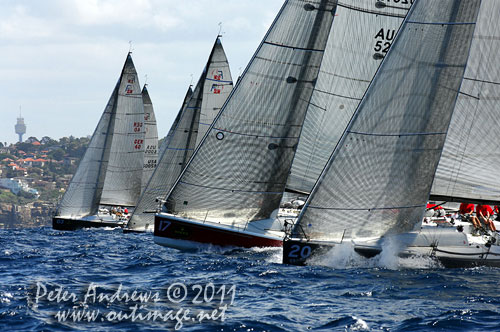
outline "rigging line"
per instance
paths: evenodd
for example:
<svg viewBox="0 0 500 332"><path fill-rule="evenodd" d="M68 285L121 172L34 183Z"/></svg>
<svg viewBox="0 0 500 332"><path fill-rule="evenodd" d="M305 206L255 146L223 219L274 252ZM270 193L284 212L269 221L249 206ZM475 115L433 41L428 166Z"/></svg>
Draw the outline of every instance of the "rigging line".
<svg viewBox="0 0 500 332"><path fill-rule="evenodd" d="M180 183L197 187L203 188L220 190L224 191L239 192L246 193L263 194L274 195L278 194L282 194L282 192L271 192L255 191L243 190L233 189L229 189L217 187L213 187L211 186L194 184L182 181L179 181L179 183Z"/></svg>
<svg viewBox="0 0 500 332"><path fill-rule="evenodd" d="M446 135L446 132L442 132L424 133L410 133L390 134L384 134L370 133L366 133L351 131L347 131L348 133L361 135L370 136L378 136L391 137L410 136L422 136L441 135Z"/></svg>
<svg viewBox="0 0 500 332"><path fill-rule="evenodd" d="M286 45L270 42L265 41L264 44L266 44L274 46L286 48L290 49L303 51L318 52L323 52L325 51L321 49L303 48L294 46Z"/></svg>
<svg viewBox="0 0 500 332"><path fill-rule="evenodd" d="M478 100L480 100L480 98L469 94L461 91L459 91L459 94L462 95Z"/></svg>
<svg viewBox="0 0 500 332"><path fill-rule="evenodd" d="M328 110L324 107L322 107L308 100L306 100L301 97L301 98L298 99L306 103L307 104L315 107L326 112Z"/></svg>
<svg viewBox="0 0 500 332"><path fill-rule="evenodd" d="M407 206L386 207L378 208L336 208L322 207L309 205L308 208L310 208L322 210L326 210L345 211L366 211L381 210L402 209L409 209L425 207L427 205L425 204L423 205L419 204L421 205Z"/></svg>
<svg viewBox="0 0 500 332"><path fill-rule="evenodd" d="M264 135L250 134L235 132L227 130L221 129L214 127L213 128L213 129L218 131L225 132L238 135L251 137L260 138L282 139L298 139L298 137L284 137L270 136Z"/></svg>

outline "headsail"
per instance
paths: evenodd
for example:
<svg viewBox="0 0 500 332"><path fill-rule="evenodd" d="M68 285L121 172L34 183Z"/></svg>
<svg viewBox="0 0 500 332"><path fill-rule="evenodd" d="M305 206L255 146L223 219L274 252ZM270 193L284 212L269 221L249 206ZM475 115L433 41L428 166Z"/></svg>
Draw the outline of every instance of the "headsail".
<svg viewBox="0 0 500 332"><path fill-rule="evenodd" d="M500 204L500 179L499 175L500 159L500 120L498 111L500 99L500 28L497 17L491 13L500 13L500 2L495 0L483 0L479 14L477 26L473 38L470 56L465 73L463 82L452 119L441 159L435 177L430 198L438 200L484 202L491 204Z"/></svg>
<svg viewBox="0 0 500 332"><path fill-rule="evenodd" d="M304 208L294 229L294 235L315 239L340 240L344 237L380 236L390 232L408 231L421 221L429 194L467 62L470 46L481 0L416 0L382 64L314 188Z"/></svg>
<svg viewBox="0 0 500 332"><path fill-rule="evenodd" d="M169 195L165 205L166 211L196 220L208 220L245 227L250 221L270 218L279 205L291 165L308 105L317 77L336 7L336 1L320 0L311 1L289 0L284 5L222 110L218 115Z"/></svg>
<svg viewBox="0 0 500 332"><path fill-rule="evenodd" d="M157 165L158 159L158 135L155 115L151 99L145 84L142 91L142 96L144 108L144 128L145 136L144 147L145 145L144 157L141 193L143 192Z"/></svg>
<svg viewBox="0 0 500 332"><path fill-rule="evenodd" d="M231 76L226 58L219 38L217 38L206 65L192 95L172 132L164 151L160 158L157 168L153 174L143 194L138 201L136 208L128 223L127 228L137 230L143 230L152 229L154 222L154 214L158 208L157 198L165 198L193 153L201 131L206 131L206 122L212 122L214 116L213 112L217 112L221 108L232 88ZM206 94L205 89L210 89Z"/></svg>
<svg viewBox="0 0 500 332"><path fill-rule="evenodd" d="M115 104L116 114L113 131L109 132L111 139L111 144L109 154L109 160L105 174L104 186L101 199L101 204L108 205L134 206L141 192L141 187L145 147L144 142L145 138L144 133L144 109L141 91L136 70L130 54L128 54L123 70Z"/></svg>
<svg viewBox="0 0 500 332"><path fill-rule="evenodd" d="M382 60L389 48L410 6L410 1L401 2L396 6L384 6L385 2L377 2L373 0L345 0L339 2L316 85L309 106L302 131L298 147L287 184L287 189L291 191L309 193L314 185L353 114Z"/></svg>

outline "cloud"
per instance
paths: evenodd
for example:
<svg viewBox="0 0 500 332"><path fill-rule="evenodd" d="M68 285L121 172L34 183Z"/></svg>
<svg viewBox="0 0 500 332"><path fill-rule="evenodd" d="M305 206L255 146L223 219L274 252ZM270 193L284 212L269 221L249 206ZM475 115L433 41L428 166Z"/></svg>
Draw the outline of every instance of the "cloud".
<svg viewBox="0 0 500 332"><path fill-rule="evenodd" d="M17 138L13 130L20 104L28 129L27 136L60 138L67 135L84 136L92 133L115 84L129 48L128 41L133 40L133 56L142 84L147 73L150 92L157 115L160 136L167 132L176 114L193 75L194 79L198 78L206 62L219 28L218 22L223 22L223 43L235 79L248 62L282 4L282 0L228 0L216 2L207 0L48 0L41 1L18 0L3 2L0 14L0 51L2 58L0 65L0 90L2 94L0 101L0 142L14 142Z"/></svg>

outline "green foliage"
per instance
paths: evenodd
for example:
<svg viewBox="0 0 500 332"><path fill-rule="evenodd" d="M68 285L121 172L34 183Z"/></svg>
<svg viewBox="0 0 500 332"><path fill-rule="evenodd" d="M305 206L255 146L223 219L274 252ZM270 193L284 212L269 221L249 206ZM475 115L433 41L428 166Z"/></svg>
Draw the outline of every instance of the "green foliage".
<svg viewBox="0 0 500 332"><path fill-rule="evenodd" d="M33 200L23 197L14 195L14 194L9 191L5 191L1 190L0 193L0 202L5 203L10 203L20 205L28 203Z"/></svg>
<svg viewBox="0 0 500 332"><path fill-rule="evenodd" d="M14 145L14 149L11 154L0 154L0 160L6 158L17 159L19 155L17 151L21 150L27 153L32 153L39 157L44 154L47 154L47 159L51 160L62 161L67 157L75 158L80 161L91 139L86 137L76 138L72 136L68 137L64 137L58 140L46 136L41 139L43 145L34 145L30 143L18 143ZM42 179L47 181L56 183L56 188L52 189L40 188L34 185L34 188L38 190L40 194L39 200L52 202L56 202L61 194L59 189L67 185L62 180L75 173L78 162L73 165L67 165L63 163L48 162L42 167L31 167L28 171L28 176L34 179ZM33 200L34 196L26 197L21 197L5 191L0 191L0 202L19 204L24 204ZM23 176L23 172L15 171L4 167L2 177L14 177ZM45 150L50 150L47 152L41 153Z"/></svg>
<svg viewBox="0 0 500 332"><path fill-rule="evenodd" d="M36 146L30 143L22 142L20 143L16 143L16 146L17 150L21 150L25 152L35 152L37 149L38 151L38 146Z"/></svg>
<svg viewBox="0 0 500 332"><path fill-rule="evenodd" d="M65 152L63 149L59 148L60 149L57 149L48 153L48 158L53 159L59 161L63 160L64 158Z"/></svg>

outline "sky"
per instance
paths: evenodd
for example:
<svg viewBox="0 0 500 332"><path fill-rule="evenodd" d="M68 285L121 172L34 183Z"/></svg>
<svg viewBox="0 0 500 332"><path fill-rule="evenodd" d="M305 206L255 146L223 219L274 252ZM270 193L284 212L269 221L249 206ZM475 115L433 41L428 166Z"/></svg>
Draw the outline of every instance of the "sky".
<svg viewBox="0 0 500 332"><path fill-rule="evenodd" d="M48 136L55 139L71 135L80 137L92 134L117 81L130 47L141 85L147 80L148 88L155 110L160 138L166 135L180 107L189 84L199 78L217 35L221 30L223 46L229 61L234 81L243 71L282 5L284 0L54 0L0 0L0 142L14 143L19 139L13 128L21 111L28 130L23 138Z"/></svg>

